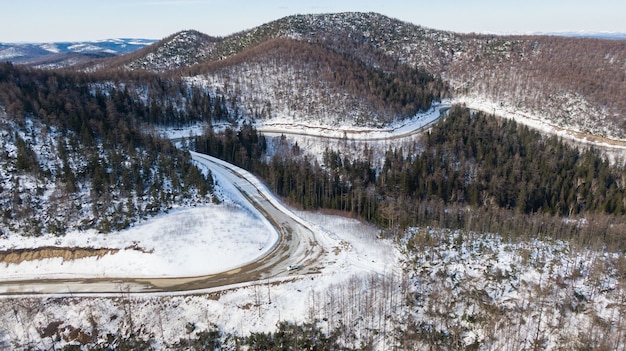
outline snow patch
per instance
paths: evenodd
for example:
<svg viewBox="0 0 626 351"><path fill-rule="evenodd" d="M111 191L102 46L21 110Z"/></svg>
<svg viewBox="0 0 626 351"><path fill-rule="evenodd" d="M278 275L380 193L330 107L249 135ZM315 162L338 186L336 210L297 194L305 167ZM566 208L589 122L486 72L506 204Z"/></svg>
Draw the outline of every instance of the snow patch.
<svg viewBox="0 0 626 351"><path fill-rule="evenodd" d="M0 275L1 280L19 280L26 279L88 277L177 277L206 275L229 270L253 261L267 253L272 248L278 237L274 229L263 219L233 203L229 205L209 205L196 208L182 208L158 216L132 228L119 232L104 234L99 234L93 231L83 232L73 232L61 237L49 235L41 237L10 236L0 238L0 250L6 250L22 248L55 247L107 248L121 250L114 254L109 254L99 258L95 257L66 261L60 258L22 262L18 264L6 264Z"/></svg>

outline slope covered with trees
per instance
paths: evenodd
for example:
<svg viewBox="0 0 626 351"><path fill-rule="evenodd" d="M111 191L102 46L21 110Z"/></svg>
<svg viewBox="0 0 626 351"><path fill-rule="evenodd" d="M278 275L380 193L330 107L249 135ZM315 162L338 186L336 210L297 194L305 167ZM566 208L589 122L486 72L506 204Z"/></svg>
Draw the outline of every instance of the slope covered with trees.
<svg viewBox="0 0 626 351"><path fill-rule="evenodd" d="M98 62L100 67L122 67L155 71L166 71L193 66L199 63L217 62L255 48L269 49L276 46L264 44L277 38L290 39L317 45L371 69L402 76L408 68L421 70L441 79L451 87L452 96L472 101L485 101L491 105L523 113L553 126L590 134L620 139L626 138L626 106L623 98L626 94L626 69L626 41L539 36L505 36L462 34L426 28L373 13L341 13L335 14L289 16L257 27L222 38L210 38L191 31L178 34L196 39L188 50L177 49L175 36L133 55L131 61L121 57ZM257 76L255 89L263 85L258 81L271 79L274 71L252 66L245 70ZM308 115L324 116L325 111L313 107ZM268 99L270 104L276 103L275 99ZM298 97L306 100L306 93ZM325 89L326 85L312 88ZM237 78L246 77L242 72ZM194 70L195 74L206 73Z"/></svg>
<svg viewBox="0 0 626 351"><path fill-rule="evenodd" d="M447 93L444 84L425 72L401 65L391 72L371 67L318 45L299 42L291 39L273 39L227 59L194 66L185 71L183 75L193 77L193 82L207 90L216 89L222 94L230 97L239 114L261 120L271 120L275 118L288 119L294 125L300 124L378 126L428 110L433 102L441 99Z"/></svg>
<svg viewBox="0 0 626 351"><path fill-rule="evenodd" d="M623 248L626 243L623 236L626 195L623 168L612 165L595 149L580 150L567 145L557 138L544 136L512 121L504 121L457 107L409 150L388 149L381 169L374 165L369 149L364 149L362 157L352 159L330 149L326 150L321 160L313 159L297 146L277 149L266 163L266 141L250 125L238 132L228 131L223 134L208 133L193 140L197 151L214 155L253 171L265 178L271 190L305 209L330 209L344 211L388 228L391 233L402 233L404 228L412 226L431 226L499 233L524 238L543 236ZM585 225L580 225L579 218L584 218Z"/></svg>
<svg viewBox="0 0 626 351"><path fill-rule="evenodd" d="M211 200L212 180L193 165L189 154L173 146L169 141L142 131L141 126L148 122L177 125L181 114L175 113L167 119L167 107L154 103L148 106L137 96L132 96L128 91L86 75L35 70L4 64L0 66L0 103L2 116L0 150L0 201L2 205L2 234L20 233L36 235L50 233L61 235L69 230L94 228L104 232L122 229L148 215L155 214L175 206Z"/></svg>
<svg viewBox="0 0 626 351"><path fill-rule="evenodd" d="M199 331L191 320L171 349L235 347L263 348L372 349L376 343L403 349L506 349L514 345L529 349L565 347L619 349L623 338L626 184L622 159L612 165L594 148L577 148L513 122L456 106L416 142L385 151L383 160L375 160L370 146L354 157L329 148L317 159L283 137L274 147L249 124L240 120L281 118L290 122L379 126L429 108L432 101L451 95L488 99L545 117L555 124L619 138L623 125L624 42L540 37L504 37L456 34L423 28L374 14L292 16L221 39L183 31L133 56L100 61L95 72L45 71L0 64L0 234L58 234L77 229L116 230L173 207L213 201L211 175L203 174L192 164L189 154L156 135L156 126L177 127L204 122L206 133L191 140L189 146L260 174L270 189L301 209L331 211L367 220L381 227L380 235L393 237L404 253L404 280L388 280L388 276L363 277L310 296L310 317L304 325L280 323L275 332L230 336L212 327ZM206 308L206 296L176 297L171 305L157 299L152 307L139 298L107 300L116 312L109 315L84 315L84 331L50 318L38 304L0 304L7 320L35 325L31 317L41 313L36 329L42 339L107 348L145 349L166 344L136 320L134 313L159 315L152 329L164 334L162 311L170 322L180 324L180 300L199 298ZM268 280L266 287L255 286L256 303L236 305L239 310L261 310L258 293L273 288ZM97 318L119 325L110 335L98 330ZM225 131L211 128L216 121L239 126Z"/></svg>

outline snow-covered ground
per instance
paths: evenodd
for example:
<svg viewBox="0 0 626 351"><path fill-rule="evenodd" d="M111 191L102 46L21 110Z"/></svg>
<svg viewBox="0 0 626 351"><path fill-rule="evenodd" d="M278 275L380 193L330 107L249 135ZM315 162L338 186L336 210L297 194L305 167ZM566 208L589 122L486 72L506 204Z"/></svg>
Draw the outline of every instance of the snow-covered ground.
<svg viewBox="0 0 626 351"><path fill-rule="evenodd" d="M101 234L94 230L71 232L63 236L46 235L37 237L29 237L16 235L0 236L0 250L44 248L48 247L63 248L90 248L120 250L103 255L65 261L62 257L23 261L18 263L6 263L0 273L0 280L22 280L43 278L144 277L184 277L214 274L244 265L268 253L278 241L278 234L266 218L247 201L242 195L217 173L213 176L218 186L216 193L223 201L221 205L212 204L196 207L181 207L155 217L123 231Z"/></svg>
<svg viewBox="0 0 626 351"><path fill-rule="evenodd" d="M0 272L0 280L14 280L46 278L123 277L173 277L206 275L221 272L255 260L272 248L278 235L265 219L255 213L236 205L231 205L209 205L196 208L180 208L154 218L124 231L107 234L99 234L95 231L83 232L73 232L61 237L49 235L42 237L11 236L0 239L0 250L43 247L94 248L119 249L117 253L110 253L100 257L89 257L65 261L62 257L22 262L18 264L6 264Z"/></svg>
<svg viewBox="0 0 626 351"><path fill-rule="evenodd" d="M405 263L409 270L411 284L418 299L414 311L417 320L423 321L433 328L461 339L465 345L481 345L480 350L528 350L538 347L543 350L568 350L584 348L602 349L596 345L610 345L610 350L626 350L623 335L626 291L624 287L625 257L624 252L608 252L601 250L592 250L549 238L515 242L490 233L471 233L438 229L412 228L407 231L407 254Z"/></svg>
<svg viewBox="0 0 626 351"><path fill-rule="evenodd" d="M297 269L291 272L290 277L187 293L147 294L90 294L80 298L60 295L22 297L19 301L38 301L38 312L25 317L21 311L9 313L15 300L6 296L0 298L0 348L9 345L28 345L33 339L37 347L50 348L52 341L34 336L52 321L63 321L64 325L87 331L90 327L90 320L98 324L99 341L109 333L135 333L137 327L157 337L164 345L174 343L188 333L186 326L191 322L199 332L217 324L223 332L244 335L254 332L271 332L281 320L299 322L328 314L339 306L333 295L350 287L363 292L376 291L372 284L400 278L399 254L392 242L377 238L378 229L353 219L316 213L296 212L298 216L322 237L316 245L322 245L325 256L315 274L304 275ZM0 272L2 280L48 278L173 276L189 276L214 273L254 260L273 246L277 238L275 230L241 194L218 172L214 172L216 193L223 202L218 205L175 209L127 230L115 233L75 232L62 237L47 236L35 238L19 237L0 238L1 249L53 246L58 247L88 247L121 249L117 253L65 262L60 258L5 265ZM326 325L332 329L337 321L329 320ZM132 316L122 311L130 305Z"/></svg>
<svg viewBox="0 0 626 351"><path fill-rule="evenodd" d="M327 264L316 274L299 276L297 270L290 278L262 281L222 289L191 293L94 295L86 296L35 296L19 298L0 297L0 348L29 349L58 349L68 344L79 345L82 334L93 345L105 342L110 335L152 340L155 350L166 350L181 340L193 339L210 330L219 330L224 338L228 335L244 337L254 333L275 331L278 323L284 321L299 324L316 321L326 333L343 327L339 338L348 346L356 348L364 341L372 342L372 350L388 350L402 334L422 333L411 349L426 349L434 337L446 335L440 342L446 345L480 346L480 350L529 349L541 343L543 349L571 349L603 339L616 350L624 350L622 335L625 290L620 275L624 269L612 265L623 260L619 254L576 249L566 243L536 240L512 243L496 235L413 228L406 237L414 244L403 255L398 248L409 248L378 237L376 228L352 219L318 213L298 212L301 217L325 233L330 243ZM43 331L60 322L47 337ZM401 275L400 266L405 266L407 275Z"/></svg>
<svg viewBox="0 0 626 351"><path fill-rule="evenodd" d="M27 344L29 341L44 349L51 348L51 340L37 336L37 332L55 321L63 321L63 327L69 327L91 333L94 321L98 327L98 340L106 340L107 333L127 335L138 330L141 338L151 335L164 344L172 344L189 334L188 325L192 324L197 332L216 326L225 333L244 335L254 332L273 332L278 322L287 321L297 323L338 312L340 299L333 299L335 295L349 288L364 295L382 281L397 279L400 273L399 254L390 240L377 239L378 229L353 219L317 213L297 212L305 219L328 237L322 241L327 246L327 263L318 274L300 276L295 270L291 279L261 281L257 283L232 287L218 292L214 289L202 292L157 294L119 294L113 297L108 295L28 297L16 305L11 298L0 297L0 346L15 343ZM38 305L37 310L13 312L11 306L20 306L24 303ZM338 320L325 322L332 328L342 317L338 315ZM369 301L377 306L385 303ZM168 349L162 345L160 349Z"/></svg>

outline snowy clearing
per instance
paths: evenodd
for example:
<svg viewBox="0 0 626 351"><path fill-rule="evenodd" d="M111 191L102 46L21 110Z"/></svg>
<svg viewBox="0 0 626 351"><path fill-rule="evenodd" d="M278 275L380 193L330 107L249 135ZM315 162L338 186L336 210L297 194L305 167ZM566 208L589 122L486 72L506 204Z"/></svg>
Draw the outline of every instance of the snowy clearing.
<svg viewBox="0 0 626 351"><path fill-rule="evenodd" d="M92 327L91 321L98 325L98 340L106 338L107 334L127 333L131 328L140 328L140 338L150 334L159 339L157 349L164 350L187 335L193 335L216 326L226 333L241 335L257 332L272 332L279 321L292 321L298 323L310 319L322 319L326 314L335 315L336 319L327 319L325 327L333 328L347 318L353 318L369 328L373 328L382 320L374 315L364 319L356 315L349 316L336 314L346 304L336 297L350 289L364 296L371 293L378 298L369 302L377 308L384 305L385 296L380 291L381 281L400 281L400 255L390 240L377 239L378 229L353 219L317 213L297 212L314 226L327 235L327 262L318 275L302 275L296 270L290 278L277 280L265 280L255 283L191 293L128 294L123 292L114 295L96 294L79 296L58 295L25 297L20 299L23 303L40 306L34 310L14 312L11 306L16 306L12 297L0 296L0 346L34 343L40 348L50 349L53 340L37 336L37 330L41 330L54 321L63 321L64 326L82 330L87 333ZM62 343L76 345L76 341L66 339ZM189 334L188 325L194 325L194 332Z"/></svg>
<svg viewBox="0 0 626 351"><path fill-rule="evenodd" d="M270 252L278 240L278 234L267 219L225 179L216 171L213 175L218 186L216 192L224 201L219 205L212 204L193 208L177 208L122 231L100 235L96 230L72 232L60 237L49 235L34 237L13 235L0 237L0 250L47 248L103 248L117 251L105 255L69 260L59 257L36 260L27 260L17 263L7 263L0 273L0 281L10 281L36 279L85 278L104 278L188 277L213 274L229 270L254 261Z"/></svg>
<svg viewBox="0 0 626 351"><path fill-rule="evenodd" d="M33 248L41 247L94 248L120 249L119 252L98 257L90 257L74 260L65 260L60 257L4 265L1 274L1 280L20 280L45 278L128 277L174 277L206 275L228 270L254 260L272 248L278 236L266 220L234 204L229 205L209 205L196 208L181 208L156 217L127 230L108 234L99 234L93 231L87 232L72 232L63 237L50 236L36 237L12 236L0 239L0 249Z"/></svg>

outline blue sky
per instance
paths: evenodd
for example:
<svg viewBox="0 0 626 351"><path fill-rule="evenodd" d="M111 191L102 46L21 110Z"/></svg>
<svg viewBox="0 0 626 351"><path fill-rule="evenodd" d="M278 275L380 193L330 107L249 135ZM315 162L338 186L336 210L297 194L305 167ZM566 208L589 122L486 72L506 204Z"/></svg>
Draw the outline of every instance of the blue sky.
<svg viewBox="0 0 626 351"><path fill-rule="evenodd" d="M626 33L626 0L485 0L481 1L461 0L417 0L409 1L387 0L380 1L364 0L333 0L311 1L281 0L259 1L227 0L3 0L0 15L0 42L35 42L91 40L125 37L159 39L184 29L195 29L210 35L222 36L253 27L292 14L341 12L348 11L378 12L398 19L432 28L462 32L484 32L502 34L519 34L541 32L576 31L599 32L605 31Z"/></svg>

